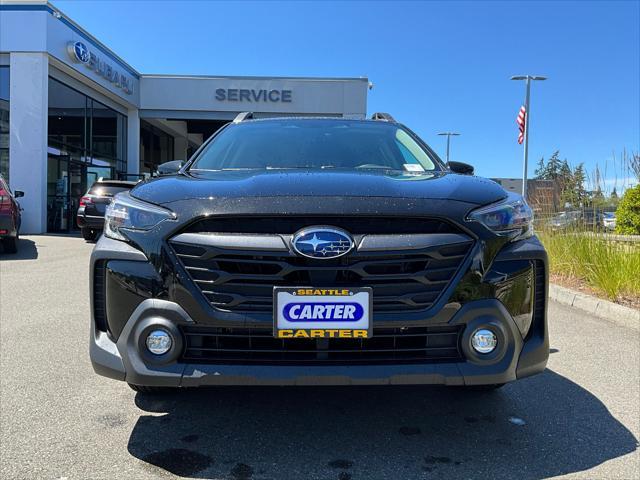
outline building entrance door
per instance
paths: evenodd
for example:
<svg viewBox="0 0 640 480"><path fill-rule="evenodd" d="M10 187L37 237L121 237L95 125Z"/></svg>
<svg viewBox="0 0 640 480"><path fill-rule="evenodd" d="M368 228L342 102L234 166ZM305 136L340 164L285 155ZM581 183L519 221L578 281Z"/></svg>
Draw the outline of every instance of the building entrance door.
<svg viewBox="0 0 640 480"><path fill-rule="evenodd" d="M69 159L61 156L53 156L49 155L48 159L47 208L47 232L67 232L69 228L70 219L68 215L69 205L68 206L69 192Z"/></svg>
<svg viewBox="0 0 640 480"><path fill-rule="evenodd" d="M69 161L68 190L69 193L67 201L69 209L67 216L68 216L68 231L73 230L79 230L76 221L76 214L79 207L79 203L81 198L87 190L87 166L81 163Z"/></svg>
<svg viewBox="0 0 640 480"><path fill-rule="evenodd" d="M114 168L94 166L72 160L68 156L50 155L48 159L48 185L47 210L48 214L47 231L65 233L78 229L75 218L81 198L92 184L100 178L112 178Z"/></svg>

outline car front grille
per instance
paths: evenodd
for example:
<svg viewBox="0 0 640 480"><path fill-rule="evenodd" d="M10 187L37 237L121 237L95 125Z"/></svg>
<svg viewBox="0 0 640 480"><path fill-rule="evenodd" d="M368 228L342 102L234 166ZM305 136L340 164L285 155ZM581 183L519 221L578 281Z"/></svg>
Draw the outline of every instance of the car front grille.
<svg viewBox="0 0 640 480"><path fill-rule="evenodd" d="M297 256L288 246L291 236L288 232L301 224L291 225L283 235L273 226L272 233L200 232L179 234L168 242L192 280L214 308L234 312L273 312L273 286L304 287L371 287L373 291L373 312L396 312L426 310L431 307L456 274L473 243L471 237L458 233L432 233L435 225L443 225L429 219L425 224L430 232L426 234L394 234L360 233L354 237L360 246L356 251L337 259L313 259ZM376 232L381 230L370 227L372 223L361 222L356 224L357 231ZM333 226L337 221L315 219L306 221L312 225L324 221ZM365 237L375 244L371 249L363 248ZM403 218L399 228L406 232L409 224ZM417 248L413 238L424 243L424 248ZM391 228L387 221L384 225L384 232ZM210 222L207 228L214 228L215 222ZM419 230L418 220L412 229ZM261 222L254 230L264 227Z"/></svg>
<svg viewBox="0 0 640 480"><path fill-rule="evenodd" d="M340 364L431 363L441 361L463 361L460 346L461 326L412 327L394 328L374 328L373 335L370 339L278 339L273 337L272 328L225 328L190 326L181 326L185 339L185 346L181 361L190 363L277 364L303 365L308 364Z"/></svg>

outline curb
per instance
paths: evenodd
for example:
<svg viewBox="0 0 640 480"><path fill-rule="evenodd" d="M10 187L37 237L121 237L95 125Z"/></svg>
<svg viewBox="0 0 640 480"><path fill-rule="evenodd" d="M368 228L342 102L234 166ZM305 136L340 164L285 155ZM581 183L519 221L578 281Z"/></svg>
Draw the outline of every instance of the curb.
<svg viewBox="0 0 640 480"><path fill-rule="evenodd" d="M574 307L601 318L625 327L640 330L640 311L633 308L624 306L577 291L554 284L549 284L549 298L562 304Z"/></svg>

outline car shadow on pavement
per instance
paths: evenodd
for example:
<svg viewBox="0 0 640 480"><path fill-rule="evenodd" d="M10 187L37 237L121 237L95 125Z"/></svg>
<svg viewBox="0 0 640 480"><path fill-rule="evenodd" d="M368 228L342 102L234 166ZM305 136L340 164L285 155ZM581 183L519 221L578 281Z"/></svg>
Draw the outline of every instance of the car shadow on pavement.
<svg viewBox="0 0 640 480"><path fill-rule="evenodd" d="M17 253L10 254L5 252L3 247L0 241L0 261L23 260L32 260L38 258L38 252L36 244L33 240L28 239L20 238L18 242L18 249Z"/></svg>
<svg viewBox="0 0 640 480"><path fill-rule="evenodd" d="M243 479L332 478L342 480L365 478L505 478L536 479L582 471L636 450L639 444L633 434L612 416L604 405L591 393L561 375L548 370L543 374L516 382L492 393L475 393L456 388L404 386L382 387L239 387L189 390L157 395L136 394L136 406L150 414L139 417L130 436L128 450L135 457L145 462L151 474L164 470L185 477Z"/></svg>

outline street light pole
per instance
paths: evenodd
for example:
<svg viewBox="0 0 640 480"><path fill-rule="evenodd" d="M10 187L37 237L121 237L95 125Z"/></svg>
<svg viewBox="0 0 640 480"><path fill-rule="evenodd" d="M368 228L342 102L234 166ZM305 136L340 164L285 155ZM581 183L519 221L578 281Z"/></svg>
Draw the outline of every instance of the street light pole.
<svg viewBox="0 0 640 480"><path fill-rule="evenodd" d="M530 89L532 80L537 80L541 81L546 80L547 77L530 75L521 75L519 76L512 76L510 80L525 80L526 84L525 105L525 117L524 140L524 150L522 195L526 202L527 190L528 160L529 131L530 115Z"/></svg>
<svg viewBox="0 0 640 480"><path fill-rule="evenodd" d="M442 132L437 134L440 136L447 136L446 158L446 160L447 164L449 162L450 146L450 137L453 136L458 136L461 134L454 132Z"/></svg>

